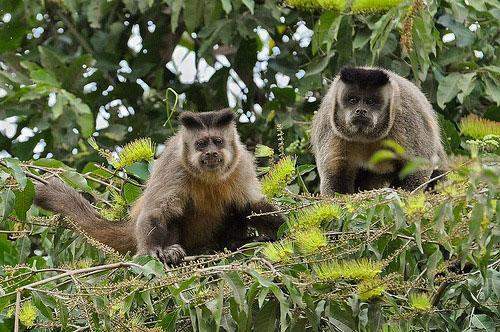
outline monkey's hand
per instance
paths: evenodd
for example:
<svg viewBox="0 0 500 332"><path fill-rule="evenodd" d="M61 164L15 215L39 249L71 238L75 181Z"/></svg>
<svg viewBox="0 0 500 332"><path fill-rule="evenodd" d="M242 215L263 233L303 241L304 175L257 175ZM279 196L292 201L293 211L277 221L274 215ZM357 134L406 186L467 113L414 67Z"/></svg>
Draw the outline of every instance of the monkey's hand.
<svg viewBox="0 0 500 332"><path fill-rule="evenodd" d="M164 264L178 264L183 260L186 255L186 253L182 246L178 244L174 244L166 247L156 246L149 250L149 255L154 257L161 261Z"/></svg>
<svg viewBox="0 0 500 332"><path fill-rule="evenodd" d="M250 218L249 222L249 226L255 227L258 231L260 236L265 236L269 240L276 240L277 236L277 232L279 228L285 221L280 213L276 212L277 209L271 204L265 200L261 200L261 201L253 203L251 207L250 206L250 211L255 214L255 215ZM254 242L258 241L257 237Z"/></svg>

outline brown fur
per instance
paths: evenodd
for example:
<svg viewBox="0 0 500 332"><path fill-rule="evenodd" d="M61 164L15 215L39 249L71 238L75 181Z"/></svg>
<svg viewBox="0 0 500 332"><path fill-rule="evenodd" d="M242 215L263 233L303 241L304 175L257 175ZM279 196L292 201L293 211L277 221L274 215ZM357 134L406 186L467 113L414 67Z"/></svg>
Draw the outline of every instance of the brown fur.
<svg viewBox="0 0 500 332"><path fill-rule="evenodd" d="M413 83L390 71L383 69L363 67L367 70L380 70L389 77L389 83L381 86L381 91L388 99L388 117L374 133L375 137L350 137L335 124L333 117L338 108L339 99L345 86L338 75L334 80L313 120L311 137L312 145L320 177L320 190L322 194L331 195L336 192L343 193L352 193L358 190L364 190L382 187L387 185L398 186L408 190L414 189L429 179L434 167L439 166L443 167L446 163L446 155L441 142L440 131L435 113L431 105L420 90ZM387 139L393 140L405 148L407 160L416 157L423 158L435 166L428 169L419 169L402 180L398 179L398 173L404 164L402 160L386 162L373 166L367 164L374 152L382 148L381 143ZM365 89L374 88L366 85Z"/></svg>
<svg viewBox="0 0 500 332"><path fill-rule="evenodd" d="M197 113L186 112L182 120L184 125L177 134L167 141L165 150L155 163L144 193L135 203L131 211L132 227L126 226L129 236L125 238L128 243L134 242L134 248L130 245L126 247L113 228L107 236L102 235L101 224L106 226L107 222L98 217L90 204L68 187L73 196L63 207L56 209L53 204L49 205L44 203L49 200L60 201L65 199L41 185L36 195L38 204L51 210L69 215L90 232L93 237L121 251L135 251L139 254L149 254L157 257L166 263L174 263L180 261L186 253L197 253L207 248L216 249L244 243L247 239L247 227L252 226L269 238L275 238L277 229L283 221L281 217L268 216L250 219L246 218L251 212L270 211L275 210L262 196L256 175L253 157L241 143L232 118L227 122L228 111ZM209 151L217 151L223 162L212 170L203 168L203 153L192 149L197 141L207 137L224 137L224 145L220 148L211 147ZM83 204L86 208L81 210L74 207ZM70 202L77 200L78 204Z"/></svg>

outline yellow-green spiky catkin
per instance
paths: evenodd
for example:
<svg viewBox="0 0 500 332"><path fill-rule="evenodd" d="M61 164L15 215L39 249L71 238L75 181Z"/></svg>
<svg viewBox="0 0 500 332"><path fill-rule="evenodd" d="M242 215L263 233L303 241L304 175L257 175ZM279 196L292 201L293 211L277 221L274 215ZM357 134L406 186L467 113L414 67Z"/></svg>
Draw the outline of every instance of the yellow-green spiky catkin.
<svg viewBox="0 0 500 332"><path fill-rule="evenodd" d="M111 162L113 166L118 169L126 167L131 165L136 162L141 161L148 161L154 158L154 148L152 142L150 138L141 138L129 143L124 146L122 150L118 155L118 160Z"/></svg>
<svg viewBox="0 0 500 332"><path fill-rule="evenodd" d="M404 0L354 0L351 6L351 11L356 14L361 13L368 13L381 12L386 11L399 5Z"/></svg>
<svg viewBox="0 0 500 332"><path fill-rule="evenodd" d="M326 237L323 233L320 228L312 228L303 230L294 231L292 235L298 248L301 253L306 254L310 254L315 252L322 247L326 246L328 242Z"/></svg>
<svg viewBox="0 0 500 332"><path fill-rule="evenodd" d="M302 229L307 229L313 227L319 227L323 222L327 222L338 219L340 217L341 211L340 207L337 205L329 203L321 203L316 205L309 207L301 211L297 214L293 228Z"/></svg>
<svg viewBox="0 0 500 332"><path fill-rule="evenodd" d="M263 179L261 184L263 193L266 197L271 198L279 196L283 193L288 183L292 178L295 173L295 160L290 157L291 156L286 156L273 166L266 176Z"/></svg>
<svg viewBox="0 0 500 332"><path fill-rule="evenodd" d="M476 115L472 114L462 119L459 126L460 130L463 135L471 137L475 139L482 139L486 136L491 135L500 135L500 122L490 120L481 118Z"/></svg>
<svg viewBox="0 0 500 332"><path fill-rule="evenodd" d="M285 3L289 6L301 9L312 10L330 10L343 11L346 6L346 0L286 0Z"/></svg>
<svg viewBox="0 0 500 332"><path fill-rule="evenodd" d="M293 246L291 242L286 241L286 242L267 243L262 251L263 255L272 262L276 263L281 262L285 262L289 261L292 257L293 253Z"/></svg>
<svg viewBox="0 0 500 332"><path fill-rule="evenodd" d="M19 313L19 319L21 323L25 326L29 328L33 326L35 322L38 312L38 311L31 301L28 301L23 304L21 309Z"/></svg>
<svg viewBox="0 0 500 332"><path fill-rule="evenodd" d="M344 0L318 0L317 2L321 8L327 10L344 11L344 10L346 6L346 1Z"/></svg>
<svg viewBox="0 0 500 332"><path fill-rule="evenodd" d="M113 201L111 206L102 210L101 211L101 215L105 218L109 220L116 221L122 220L126 218L128 213L128 205L126 201L117 191L111 190L112 198L113 196Z"/></svg>
<svg viewBox="0 0 500 332"><path fill-rule="evenodd" d="M363 301L367 301L381 296L385 289L383 282L380 278L377 277L372 279L367 279L360 282L357 287L357 291L359 298Z"/></svg>
<svg viewBox="0 0 500 332"><path fill-rule="evenodd" d="M313 268L318 278L324 281L333 281L341 279L354 280L364 280L371 279L379 275L382 270L382 263L378 262L374 262L367 259L360 259L358 260L352 260L336 262L327 262L318 264Z"/></svg>
<svg viewBox="0 0 500 332"><path fill-rule="evenodd" d="M430 299L428 295L424 293L415 293L410 295L409 299L409 303L411 307L415 310L420 311L428 311L432 308L432 304Z"/></svg>
<svg viewBox="0 0 500 332"><path fill-rule="evenodd" d="M420 193L408 196L404 204L404 210L407 216L411 217L417 215L425 213L425 209L426 197L424 193Z"/></svg>

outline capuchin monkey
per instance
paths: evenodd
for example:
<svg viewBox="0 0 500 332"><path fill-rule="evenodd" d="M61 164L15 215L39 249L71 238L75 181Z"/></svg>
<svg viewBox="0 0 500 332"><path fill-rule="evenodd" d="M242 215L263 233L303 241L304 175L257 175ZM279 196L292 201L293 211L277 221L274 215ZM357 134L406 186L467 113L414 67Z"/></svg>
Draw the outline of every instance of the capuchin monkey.
<svg viewBox="0 0 500 332"><path fill-rule="evenodd" d="M180 115L181 129L167 141L165 150L155 162L151 176L143 193L132 208L130 221L122 225L104 219L82 195L59 180L54 178L47 184L37 184L35 203L41 207L70 217L83 232L122 253L129 252L156 257L165 264L178 263L188 254L197 254L208 250L233 249L245 243L255 240L274 240L278 229L283 221L281 216L274 214L246 218L253 213L272 212L276 210L262 195L252 155L241 142L237 132L233 113L228 109L220 111L198 113L184 112ZM248 227L256 228L261 236L257 239L249 236Z"/></svg>
<svg viewBox="0 0 500 332"><path fill-rule="evenodd" d="M315 156L320 178L320 193L326 195L337 193L348 193L379 188L386 186L399 187L406 190L414 190L428 181L437 167L446 168L446 155L441 141L439 125L433 108L422 92L412 83L404 78L388 70L369 67L342 68L340 75L336 76L313 119L311 138L313 151ZM405 149L404 158L381 162L373 165L368 162L375 152L384 147L380 144L385 140L393 140ZM399 173L406 162L417 157L429 162L425 169L420 168L403 178L399 178ZM437 170L434 174L441 172Z"/></svg>

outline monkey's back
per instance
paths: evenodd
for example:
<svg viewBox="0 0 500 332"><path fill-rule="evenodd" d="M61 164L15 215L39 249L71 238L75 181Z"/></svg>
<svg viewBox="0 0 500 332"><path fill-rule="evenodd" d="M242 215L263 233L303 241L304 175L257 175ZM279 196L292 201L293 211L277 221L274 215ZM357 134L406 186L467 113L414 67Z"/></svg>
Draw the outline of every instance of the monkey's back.
<svg viewBox="0 0 500 332"><path fill-rule="evenodd" d="M440 129L436 113L431 104L421 90L412 82L388 70L383 70L389 75L390 79L397 82L400 90L400 105L394 118L394 123L388 137L403 145L409 152L421 157L428 159L435 164L440 163L445 163L445 154L441 139Z"/></svg>

